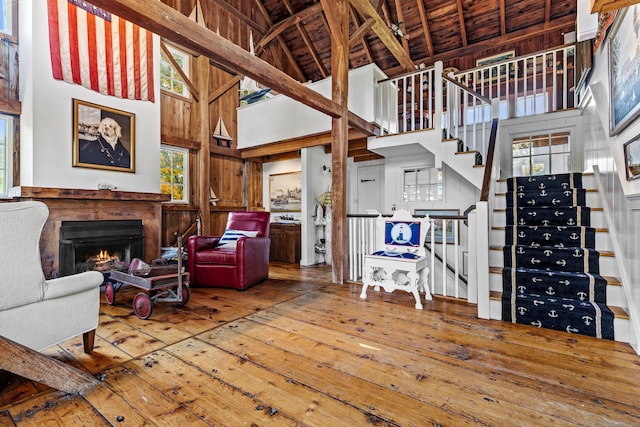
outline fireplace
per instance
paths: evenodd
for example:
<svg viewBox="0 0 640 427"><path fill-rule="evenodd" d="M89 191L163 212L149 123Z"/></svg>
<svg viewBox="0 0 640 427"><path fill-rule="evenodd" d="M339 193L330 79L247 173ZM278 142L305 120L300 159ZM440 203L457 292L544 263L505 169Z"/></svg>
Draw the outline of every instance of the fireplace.
<svg viewBox="0 0 640 427"><path fill-rule="evenodd" d="M128 264L135 258L144 259L144 231L142 220L97 220L93 221L62 221L59 232L59 275L64 276L90 270L107 271L113 269L127 270Z"/></svg>

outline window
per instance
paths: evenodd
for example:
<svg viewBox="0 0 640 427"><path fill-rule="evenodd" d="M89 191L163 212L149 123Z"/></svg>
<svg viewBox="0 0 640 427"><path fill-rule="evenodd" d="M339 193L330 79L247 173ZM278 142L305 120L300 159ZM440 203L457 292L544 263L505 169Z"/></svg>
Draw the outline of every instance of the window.
<svg viewBox="0 0 640 427"><path fill-rule="evenodd" d="M171 202L182 203L188 203L188 161L189 151L186 149L162 145L161 150L160 181L160 192L163 194L171 194Z"/></svg>
<svg viewBox="0 0 640 427"><path fill-rule="evenodd" d="M569 132L563 132L561 133L545 134L514 138L512 141L512 150L513 176L525 176L551 174L565 173L570 170L569 159Z"/></svg>
<svg viewBox="0 0 640 427"><path fill-rule="evenodd" d="M14 8L17 4L17 2L12 0L0 0L0 32L5 34L12 35L14 34L13 29L14 31L15 10Z"/></svg>
<svg viewBox="0 0 640 427"><path fill-rule="evenodd" d="M189 97L189 92L187 86L179 73L173 66L163 51L161 52L160 71L160 83L161 89L185 97ZM173 58L180 67L184 74L188 77L190 76L189 65L189 55L170 46L167 46L172 55Z"/></svg>
<svg viewBox="0 0 640 427"><path fill-rule="evenodd" d="M404 169L404 176L403 200L409 202L432 201L443 200L443 187L442 170L435 168L426 168Z"/></svg>
<svg viewBox="0 0 640 427"><path fill-rule="evenodd" d="M0 196L7 196L8 191L12 185L12 171L13 149L13 117L5 115L0 115Z"/></svg>

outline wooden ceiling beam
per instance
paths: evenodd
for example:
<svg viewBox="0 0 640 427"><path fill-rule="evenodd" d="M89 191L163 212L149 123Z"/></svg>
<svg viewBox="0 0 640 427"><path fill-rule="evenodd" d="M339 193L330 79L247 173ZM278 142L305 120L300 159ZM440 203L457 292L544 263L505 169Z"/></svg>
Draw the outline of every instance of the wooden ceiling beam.
<svg viewBox="0 0 640 427"><path fill-rule="evenodd" d="M417 0L418 9L421 20L422 27L426 45L427 49L428 56L434 56L434 50L433 43L430 31L425 8L423 0Z"/></svg>
<svg viewBox="0 0 640 427"><path fill-rule="evenodd" d="M551 18L551 0L546 0L545 3L545 22L549 22Z"/></svg>
<svg viewBox="0 0 640 427"><path fill-rule="evenodd" d="M179 45L205 56L214 62L239 74L248 76L256 81L309 107L333 117L340 117L343 111L339 105L300 83L293 78L214 32L201 26L171 7L157 0L91 0L93 4L119 16ZM349 124L371 135L375 134L375 126L349 111Z"/></svg>
<svg viewBox="0 0 640 427"><path fill-rule="evenodd" d="M307 32L301 24L297 22L296 27L298 31L301 35L304 43L311 54L313 59L321 73L322 77L325 78L330 74L322 61L313 45L313 44Z"/></svg>
<svg viewBox="0 0 640 427"><path fill-rule="evenodd" d="M354 47L356 43L361 42L370 63L374 62L372 54L371 49L365 38L366 33L371 30L371 28L374 22L373 18L369 18L361 24L353 9L351 9L351 18L357 28L357 29L351 36L349 41L349 45L350 49Z"/></svg>
<svg viewBox="0 0 640 427"><path fill-rule="evenodd" d="M236 85L241 81L242 77L237 75L238 76L234 76L221 86L216 89L210 96L208 103L210 104L216 101L216 100L230 89Z"/></svg>
<svg viewBox="0 0 640 427"><path fill-rule="evenodd" d="M278 42L285 55L294 69L294 70L298 76L298 81L306 81L306 75L300 67L296 60L291 51L284 41L281 36L277 36L276 39ZM255 3L263 16L268 25L273 25L268 12L260 0L255 0ZM275 54L273 58L277 57Z"/></svg>
<svg viewBox="0 0 640 427"><path fill-rule="evenodd" d="M397 17L397 22L396 24L399 28L401 24L405 22L404 17L401 6L401 1L399 0L395 0L396 13ZM405 37L401 37L401 42L402 46L408 55L410 56L409 44L407 38Z"/></svg>
<svg viewBox="0 0 640 427"><path fill-rule="evenodd" d="M295 23L296 28L300 34L303 40L321 74L324 79L330 74L327 70L313 45L313 44L307 32L301 23L301 20L297 20ZM284 4L287 10L292 16L296 15L293 8L288 0L283 0ZM313 12L317 14L318 12L322 10L322 3L316 3L315 5L304 10L314 9Z"/></svg>
<svg viewBox="0 0 640 427"><path fill-rule="evenodd" d="M383 159L384 157L378 154L374 153L370 153L369 155L363 155L356 157L354 157L354 162L359 162L375 160Z"/></svg>
<svg viewBox="0 0 640 427"><path fill-rule="evenodd" d="M501 37L505 37L506 35L506 11L505 0L499 0L500 16L501 36Z"/></svg>
<svg viewBox="0 0 640 427"><path fill-rule="evenodd" d="M384 20L368 0L349 0L353 6L364 19L374 18L373 30L380 39L398 61L401 67L402 67L407 71L415 70L415 65L411 58L398 41Z"/></svg>
<svg viewBox="0 0 640 427"><path fill-rule="evenodd" d="M264 47L275 38L287 29L292 26L299 23L303 20L316 14L323 9L320 3L317 3L312 6L304 10L294 14L290 8L290 4L287 8L291 16L276 24L274 24L256 46L257 47Z"/></svg>
<svg viewBox="0 0 640 427"><path fill-rule="evenodd" d="M261 36L265 34L268 30L251 19L243 13L225 1L223 0L207 0L217 5L239 19L247 25L257 31Z"/></svg>
<svg viewBox="0 0 640 427"><path fill-rule="evenodd" d="M415 61L418 63L432 64L439 60L446 60L454 57L458 57L471 54L475 52L493 48L498 48L503 45L510 44L545 33L564 29L571 25L575 25L575 16L570 15L555 19L549 22L536 25L509 33L506 36L481 41L461 48L451 50ZM401 74L405 72L401 66L386 70L386 73L390 78Z"/></svg>
<svg viewBox="0 0 640 427"><path fill-rule="evenodd" d="M462 0L458 0L456 1L457 5L457 7L460 29L460 34L462 42L463 47L467 47L467 36L465 22L464 14L463 13L464 11L462 3ZM423 0L417 0L420 2Z"/></svg>
<svg viewBox="0 0 640 427"><path fill-rule="evenodd" d="M247 159L279 154L298 150L302 148L331 145L332 137L330 132L323 132L299 138L294 138L275 142L241 150L241 154L242 158ZM368 135L353 129L349 129L348 136L349 141L362 139L367 137Z"/></svg>

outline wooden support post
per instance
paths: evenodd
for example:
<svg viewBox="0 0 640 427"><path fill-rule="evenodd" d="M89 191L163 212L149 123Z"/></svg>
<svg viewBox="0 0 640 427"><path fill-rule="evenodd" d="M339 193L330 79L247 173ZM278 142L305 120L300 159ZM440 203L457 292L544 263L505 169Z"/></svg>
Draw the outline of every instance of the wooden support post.
<svg viewBox="0 0 640 427"><path fill-rule="evenodd" d="M347 170L348 132L348 86L349 56L349 0L337 0L333 1L321 0L332 34L332 43L331 47L332 61L331 73L332 77L332 101L340 107L341 115L332 119L332 141L331 145L332 155L332 239L331 243L332 253L332 279L334 283L343 284L347 278L348 268L348 239L346 227L346 192Z"/></svg>
<svg viewBox="0 0 640 427"><path fill-rule="evenodd" d="M92 376L71 366L41 354L31 349L0 336L0 369L5 370L64 392L74 394L89 390L99 384L98 380Z"/></svg>
<svg viewBox="0 0 640 427"><path fill-rule="evenodd" d="M201 97L197 104L197 116L200 129L199 135L200 143L200 148L198 157L199 163L197 182L198 180L197 202L200 207L202 217L201 219L202 235L209 235L211 230L210 199L210 146L211 136L208 94L209 79L210 67L208 58L204 56L199 56L196 61L197 86Z"/></svg>

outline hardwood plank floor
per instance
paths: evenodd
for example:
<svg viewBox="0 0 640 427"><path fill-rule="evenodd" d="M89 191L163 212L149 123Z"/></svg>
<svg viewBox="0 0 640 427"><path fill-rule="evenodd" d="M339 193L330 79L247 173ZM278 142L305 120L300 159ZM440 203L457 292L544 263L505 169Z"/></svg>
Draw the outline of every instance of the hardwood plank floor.
<svg viewBox="0 0 640 427"><path fill-rule="evenodd" d="M81 396L72 396L0 371L0 425L128 426L151 425L226 425L375 426L472 425L546 425L623 426L640 425L637 385L640 381L640 357L626 344L495 321L475 319L476 306L437 297L421 310L415 310L412 294L369 291L367 300L360 300L360 284L333 285L329 266L303 267L273 262L269 280L242 292L222 289L193 288L190 302L181 308L164 302L155 305L150 319L142 320L133 315L130 302L138 290L131 288L118 291L115 306L102 305L95 350L90 356L83 353L81 337L48 349L45 353L96 375L102 384Z"/></svg>

